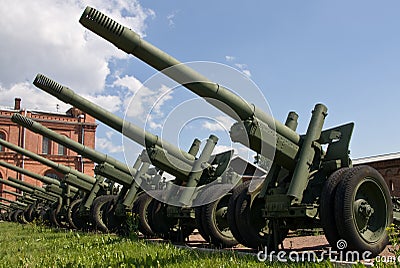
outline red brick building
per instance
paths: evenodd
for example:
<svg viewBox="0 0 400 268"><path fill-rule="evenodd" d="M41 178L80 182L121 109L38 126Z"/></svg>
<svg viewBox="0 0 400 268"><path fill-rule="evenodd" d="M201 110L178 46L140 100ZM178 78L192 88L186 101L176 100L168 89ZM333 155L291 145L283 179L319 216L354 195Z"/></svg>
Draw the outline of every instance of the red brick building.
<svg viewBox="0 0 400 268"><path fill-rule="evenodd" d="M94 164L91 160L83 158L75 152L69 149L12 122L10 118L15 113L19 113L34 120L55 131L91 148L95 147L96 122L94 118L86 114L75 108L71 108L65 113L54 113L21 109L21 99L16 98L13 109L0 109L0 138L47 158L53 161L83 172L90 175L93 175ZM40 163L30 159L0 145L0 159L9 163L39 174L55 178L61 178L62 174ZM0 166L0 177L6 179L10 176L27 182L34 185L42 186L41 182ZM14 197L2 192L6 188L13 191L15 190L5 185L0 185L0 195L9 199L15 199Z"/></svg>
<svg viewBox="0 0 400 268"><path fill-rule="evenodd" d="M368 165L376 169L381 173L389 187L390 192L392 196L400 197L400 153L391 153L389 154L385 154L381 155L362 158L354 160L353 163L355 165L361 165L363 164Z"/></svg>

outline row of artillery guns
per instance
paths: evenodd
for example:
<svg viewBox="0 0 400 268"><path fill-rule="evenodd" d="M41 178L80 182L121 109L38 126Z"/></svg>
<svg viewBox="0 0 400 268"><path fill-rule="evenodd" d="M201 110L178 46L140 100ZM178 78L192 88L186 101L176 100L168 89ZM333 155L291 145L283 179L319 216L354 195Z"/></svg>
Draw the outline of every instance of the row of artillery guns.
<svg viewBox="0 0 400 268"><path fill-rule="evenodd" d="M235 120L230 130L231 141L240 143L266 159L269 164L266 171L233 155L232 150L217 154L212 154L219 138L211 134L200 151L200 141L196 138L187 152L153 134L109 112L77 94L72 90L41 74L34 79L34 85L64 102L73 105L143 147L135 163L127 164L71 140L19 114L12 115L12 121L59 143L96 163L95 171L96 177L92 177L56 163L2 140L1 145L51 167L65 175L61 181L43 177L2 162L0 164L43 182L48 186L43 188L35 187L11 178L2 182L24 192L24 196L18 196L16 203L11 202L1 207L8 211L9 220L31 221L36 214L47 218L53 225L79 229L92 229L107 232L126 233L129 215L135 215L139 222L139 230L146 237L158 237L175 241L185 241L196 228L206 241L217 247L232 247L238 244L255 249L278 249L290 231L321 228L331 246L337 249L337 242L343 238L347 243L347 248L341 250L369 251L374 255L379 254L388 243L387 228L397 217L387 185L379 172L366 165L353 167L349 154L349 147L354 124L349 123L328 129L323 129L328 107L322 104L315 105L306 133L301 135L296 132L298 116L295 112L290 112L284 124L226 88L210 81L193 69L145 41L139 35L91 7L87 7L79 20L81 24L127 53L131 54L180 84ZM173 176L173 180L164 183L162 177L166 173Z"/></svg>

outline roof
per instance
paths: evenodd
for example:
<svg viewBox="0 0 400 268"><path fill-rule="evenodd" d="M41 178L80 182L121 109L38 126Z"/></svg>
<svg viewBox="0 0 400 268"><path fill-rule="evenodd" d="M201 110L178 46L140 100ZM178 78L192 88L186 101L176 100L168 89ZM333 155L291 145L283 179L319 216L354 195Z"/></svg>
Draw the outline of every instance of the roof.
<svg viewBox="0 0 400 268"><path fill-rule="evenodd" d="M400 152L395 152L397 153L390 153L381 155L365 157L361 158L355 159L352 161L354 165L365 164L374 162L385 161L391 160L400 159Z"/></svg>

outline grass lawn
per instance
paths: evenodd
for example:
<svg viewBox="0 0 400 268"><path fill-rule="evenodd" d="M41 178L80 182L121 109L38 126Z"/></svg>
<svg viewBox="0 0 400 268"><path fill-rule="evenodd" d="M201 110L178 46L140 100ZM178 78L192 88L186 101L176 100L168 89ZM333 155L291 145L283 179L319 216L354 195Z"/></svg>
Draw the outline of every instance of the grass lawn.
<svg viewBox="0 0 400 268"><path fill-rule="evenodd" d="M33 224L21 225L16 223L0 222L0 267L266 267L270 266L279 267L334 267L332 263L326 262L317 264L311 263L286 264L277 262L271 263L266 263L258 261L256 256L239 254L234 252L214 253L178 248L168 243L154 243L141 240L124 238L109 234L103 234L85 233L67 230L55 229Z"/></svg>

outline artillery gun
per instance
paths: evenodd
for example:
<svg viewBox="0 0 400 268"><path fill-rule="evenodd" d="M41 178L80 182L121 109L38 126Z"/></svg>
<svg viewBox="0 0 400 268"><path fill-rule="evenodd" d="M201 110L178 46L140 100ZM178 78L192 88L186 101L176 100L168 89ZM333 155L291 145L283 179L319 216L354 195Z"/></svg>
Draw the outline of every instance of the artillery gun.
<svg viewBox="0 0 400 268"><path fill-rule="evenodd" d="M21 214L17 216L17 221L22 224L25 224L29 222L25 215L26 211L28 211L30 207L34 205L36 203L36 199L26 194L22 194L4 189L3 192L4 193L15 196L16 197L16 201L27 204L28 206L27 208L20 213Z"/></svg>
<svg viewBox="0 0 400 268"><path fill-rule="evenodd" d="M213 83L194 70L140 38L138 34L123 26L91 7L87 7L79 20L82 25L109 41L122 50L135 56L179 83L231 117L238 121L231 127L230 134L232 141L241 143L263 156L268 157L269 150L275 150L275 157L267 160L272 162L266 179L258 187L250 188L244 184L232 197L227 211L231 229L242 244L254 248L277 248L287 234L288 230L322 227L331 246L335 248L338 240L343 239L347 242L346 250L369 251L375 256L382 251L388 242L386 229L393 220L392 204L388 188L382 176L374 169L368 166L353 167L349 155L349 145L354 124L350 123L324 130L323 126L327 113L327 107L322 104L315 105L306 134L300 135L295 132L296 123L286 126L223 86ZM183 84L187 81L195 82Z"/></svg>
<svg viewBox="0 0 400 268"><path fill-rule="evenodd" d="M58 192L54 193L54 191L47 191L45 188L33 185L17 179L10 177L9 176L8 180L0 179L0 183L4 184L29 194L41 202L35 202L28 207L24 211L24 215L25 219L29 222L33 221L36 218L41 218L45 221L51 222L54 226L58 223L53 221L51 217L52 213L51 212L54 205L58 203L61 198Z"/></svg>
<svg viewBox="0 0 400 268"><path fill-rule="evenodd" d="M97 184L104 193L109 193L113 184L109 184L105 182L103 177L100 176L95 178L66 166L56 163L52 161L4 140L0 138L0 144L12 150L50 167L65 175L63 180L66 184L64 185L70 185L80 190L79 197L81 194L88 196L87 194L92 190L93 186ZM78 198L72 201L70 197L77 197L77 195L71 192L71 188L67 186L64 197L70 200L62 204L53 209L53 216L58 224L69 225L73 228L90 228L91 224L90 218L84 218L80 217L75 213L81 204L83 198Z"/></svg>
<svg viewBox="0 0 400 268"><path fill-rule="evenodd" d="M149 196L141 196L143 189L147 190L156 189L161 177L154 168L149 170L150 162L145 151L139 156L132 168L123 163L107 155L85 146L53 131L38 123L17 113L10 117L12 121L32 131L49 138L64 146L97 163L95 173L122 185L122 189L116 198L114 195L105 195L97 197L93 202L91 214L97 228L104 232L114 231L121 226L126 216L126 212L130 212L135 207L136 211L139 215L139 230L145 235L149 236L154 235L147 223L145 214L149 201ZM199 149L200 141L196 139L189 151L190 154L196 155ZM91 191L95 196L97 191ZM113 200L113 204L109 203ZM137 211L140 207L141 211ZM114 207L111 210L110 206Z"/></svg>
<svg viewBox="0 0 400 268"><path fill-rule="evenodd" d="M227 199L221 199L225 195L230 195L229 191L242 179L229 164L233 151L228 151L212 156L212 151L217 142L218 138L213 135L210 136L200 156L196 158L191 154L196 154L199 146L197 140L188 152L183 151L155 135L143 130L129 122L124 120L82 97L78 95L69 88L58 83L38 73L34 81L34 85L63 101L76 107L106 124L119 132L124 128L124 135L146 148L146 154L152 165L174 176L172 183L167 184L167 189L173 185L185 186L181 188L174 188L170 191L156 192L148 191L150 195L158 197L150 202L149 221L151 229L164 238L175 240L181 240L187 237L204 220L200 214L195 217L194 207L204 205L202 198L207 195L214 205L223 201L222 207L227 205ZM201 234L213 243L222 246L230 246L237 243L230 233L226 232L227 226L222 224L227 220L220 216L218 224L215 219L209 219L210 228L215 232L208 234ZM172 200L173 204L169 206L163 202ZM216 214L210 213L211 218Z"/></svg>
<svg viewBox="0 0 400 268"><path fill-rule="evenodd" d="M23 215L24 210L26 209L28 205L25 203L13 200L10 200L6 198L0 197L0 201L3 201L7 202L9 206L8 221L13 222L17 222L24 221L20 218L24 216ZM4 204L3 202L1 203Z"/></svg>
<svg viewBox="0 0 400 268"><path fill-rule="evenodd" d="M53 209L48 211L48 220L56 226L58 226L57 218L56 214L57 214L62 210L66 210L61 206L69 207L71 201L78 196L78 189L65 183L49 177L40 175L23 168L19 167L3 161L0 161L0 166L2 166L40 181L46 185L45 189L49 193L51 193L58 198L58 202L53 202L55 206ZM16 181L21 184L25 184L27 183L11 178L11 181ZM43 188L37 186L36 191L43 191ZM27 210L27 213L32 213L34 206L32 208ZM32 218L30 215L26 215L28 222ZM27 186L30 187L29 183Z"/></svg>

